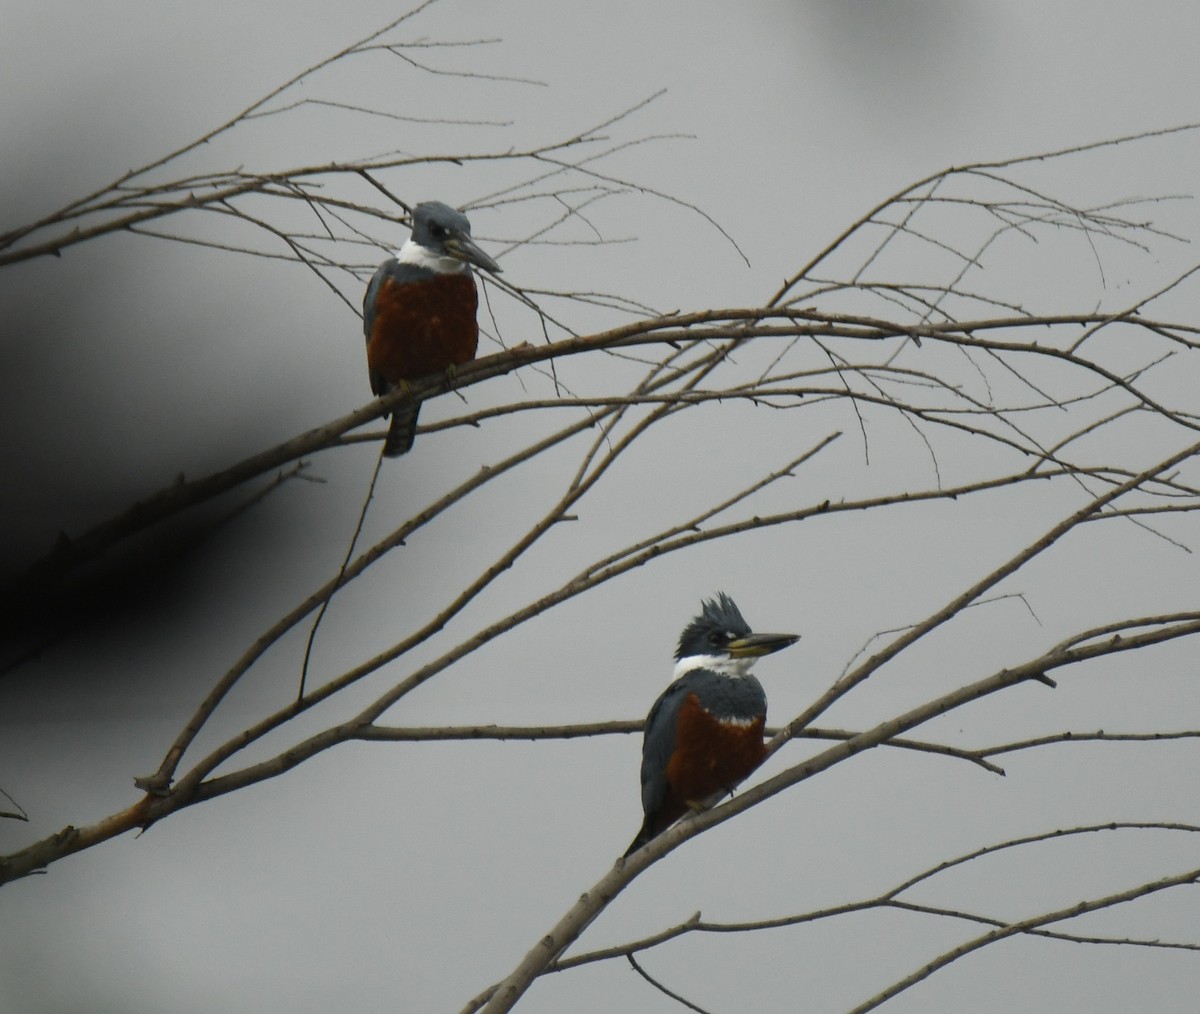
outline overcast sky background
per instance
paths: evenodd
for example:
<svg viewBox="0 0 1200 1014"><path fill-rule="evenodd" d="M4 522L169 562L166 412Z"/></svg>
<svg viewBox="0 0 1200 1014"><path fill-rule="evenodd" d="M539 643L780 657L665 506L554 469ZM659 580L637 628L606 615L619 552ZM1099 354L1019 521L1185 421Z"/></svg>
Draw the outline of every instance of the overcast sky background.
<svg viewBox="0 0 1200 1014"><path fill-rule="evenodd" d="M504 122L505 126L401 126L339 112L263 121L199 151L184 169L269 169L388 151L503 150L567 136L666 89L618 135L688 134L626 151L612 168L704 209L732 234L750 262L697 214L649 196L623 196L594 210L613 247L521 247L503 260L506 278L525 286L619 292L663 310L758 304L851 221L888 194L944 166L1048 150L1200 120L1194 2L779 0L566 4L443 0L409 23L405 38L502 40L430 63L545 83L462 81L366 61L300 89L435 117ZM566 742L343 746L274 781L184 812L6 887L0 911L0 1011L40 1014L242 1011L453 1011L508 970L625 847L640 823L636 736ZM359 319L304 268L122 234L0 272L0 460L5 570L173 479L206 473L363 404L368 398ZM641 717L669 678L674 640L703 597L726 589L757 629L801 632L800 645L759 665L775 721L786 721L832 681L872 634L921 619L1075 505L1024 516L1022 499L997 497L981 510L949 504L869 526L845 519L712 545L640 569L505 636L410 697L397 723L556 722ZM0 784L30 812L30 824L0 823L0 852L125 807L209 685L265 627L334 571L377 453L369 444L317 459L322 484L294 483L247 515L131 606L0 681ZM1006 779L925 755L860 757L687 845L640 879L584 936L583 950L653 932L702 911L711 920L764 918L865 897L953 854L1008 837L1099 820L1199 820L1193 750L1179 745L1011 758ZM396 4L99 2L0 3L0 226L31 221L210 130L292 75L399 15ZM1017 601L981 609L904 658L873 693L838 706L822 723L856 728L1033 653L1079 625L1195 604L1195 558L1146 536L1112 541L1089 536L1019 581L1041 624ZM708 1010L844 1010L964 937L962 926L898 915L855 918L739 939L687 939L646 956L646 967ZM735 407L672 426L591 502L578 527L491 588L417 663L538 594L587 558L669 516L672 494L694 498L704 470L737 478L781 463L759 415ZM960 962L887 1006L895 1011L1193 1011L1200 984L1196 954L1015 941ZM560 486L580 446L483 495L334 603L316 658L330 675L395 641L390 617L425 619ZM1194 651L1157 651L1152 692L1115 659L1051 692L1024 686L932 730L973 745L1064 729L1197 727ZM922 900L1015 917L1195 866L1192 841L1115 835L1001 858L932 885ZM1168 243L1129 261L1106 251L1103 289L1086 255L1048 272L1038 250L989 263L988 285L1026 294L1032 307L1121 307L1194 260L1194 248ZM385 471L367 537L377 536L523 433L521 419L421 438L411 456ZM1190 135L1046 169L1058 192L1087 201L1196 191L1200 138ZM542 980L519 1009L534 1012L680 1009L616 962ZM874 472L851 452L816 464L763 504L812 503L874 489L892 470L929 469L917 442L881 427ZM404 199L466 204L509 183L512 170L481 165L393 174L388 183ZM1195 941L1195 900L1178 893L1088 924L1089 929ZM231 700L215 724L228 733L273 704L294 675L299 640L291 638ZM472 215L476 240L494 254L532 228L531 210L516 205ZM553 392L535 375L471 389L472 407ZM564 364L576 389L603 386L613 365ZM1186 203L1156 212L1175 232L1196 236L1197 211ZM614 314L571 307L580 333L614 322ZM539 340L501 303L507 341ZM426 405L425 423L459 411L457 400ZM1194 320L1194 289L1167 307Z"/></svg>

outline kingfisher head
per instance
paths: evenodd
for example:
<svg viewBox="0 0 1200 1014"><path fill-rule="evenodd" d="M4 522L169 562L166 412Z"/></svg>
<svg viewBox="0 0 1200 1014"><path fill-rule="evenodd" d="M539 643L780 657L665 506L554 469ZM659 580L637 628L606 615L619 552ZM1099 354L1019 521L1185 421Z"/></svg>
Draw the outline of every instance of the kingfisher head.
<svg viewBox="0 0 1200 1014"><path fill-rule="evenodd" d="M416 205L412 213L412 234L396 256L400 262L419 266L439 274L453 274L467 272L472 264L494 274L500 273L501 267L477 246L471 238L469 221L465 215L442 202L430 201Z"/></svg>
<svg viewBox="0 0 1200 1014"><path fill-rule="evenodd" d="M744 676L759 657L778 651L795 643L800 635L793 634L753 633L734 602L726 593L720 591L714 598L702 602L702 611L683 629L676 652L676 678L693 669L705 668L733 676Z"/></svg>

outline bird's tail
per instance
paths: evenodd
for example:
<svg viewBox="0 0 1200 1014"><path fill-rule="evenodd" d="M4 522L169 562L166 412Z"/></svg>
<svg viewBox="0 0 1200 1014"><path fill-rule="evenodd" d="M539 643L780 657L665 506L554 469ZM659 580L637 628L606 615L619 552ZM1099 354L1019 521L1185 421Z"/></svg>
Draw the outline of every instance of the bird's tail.
<svg viewBox="0 0 1200 1014"><path fill-rule="evenodd" d="M623 859L627 857L647 843L657 835L658 830L648 815L639 832L623 855Z"/></svg>
<svg viewBox="0 0 1200 1014"><path fill-rule="evenodd" d="M386 457L398 457L408 452L413 446L420 406L420 402L402 402L394 411L382 453Z"/></svg>

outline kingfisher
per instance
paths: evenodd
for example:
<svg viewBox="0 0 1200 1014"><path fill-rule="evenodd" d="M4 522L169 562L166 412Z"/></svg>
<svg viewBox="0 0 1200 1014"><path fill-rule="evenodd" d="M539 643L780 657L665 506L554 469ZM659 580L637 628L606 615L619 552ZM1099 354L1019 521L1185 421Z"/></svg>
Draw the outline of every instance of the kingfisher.
<svg viewBox="0 0 1200 1014"><path fill-rule="evenodd" d="M412 233L394 257L382 262L370 281L364 298L364 326L370 384L374 395L381 396L416 379L443 372L474 359L478 344L477 306L478 295L471 268L472 264L495 275L501 272L499 265L473 242L468 217L444 203L431 201L418 204L412 211ZM396 407L382 453L393 458L409 451L413 444L420 403L416 401Z"/></svg>
<svg viewBox="0 0 1200 1014"><path fill-rule="evenodd" d="M702 601L702 611L685 627L679 639L673 681L654 704L645 722L641 778L644 824L624 855L631 855L690 810L697 810L708 797L732 790L761 764L765 757L763 736L768 702L760 682L748 672L758 658L790 646L800 638L795 634L754 634L732 599L722 591L713 599Z"/></svg>

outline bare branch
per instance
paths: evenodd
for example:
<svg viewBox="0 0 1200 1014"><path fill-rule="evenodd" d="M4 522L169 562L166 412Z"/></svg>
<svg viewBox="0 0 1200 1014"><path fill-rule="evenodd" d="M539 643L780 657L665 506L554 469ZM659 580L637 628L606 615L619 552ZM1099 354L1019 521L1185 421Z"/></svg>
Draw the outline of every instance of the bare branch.
<svg viewBox="0 0 1200 1014"><path fill-rule="evenodd" d="M921 968L852 1009L851 1014L865 1014L960 958L989 945L1016 935L1031 932L1053 924L1092 912L1110 908L1175 887L1193 884L1200 880L1200 867L1151 883L1141 884L1127 890L1079 902L1068 907L1045 913L999 927L938 955Z"/></svg>

